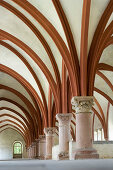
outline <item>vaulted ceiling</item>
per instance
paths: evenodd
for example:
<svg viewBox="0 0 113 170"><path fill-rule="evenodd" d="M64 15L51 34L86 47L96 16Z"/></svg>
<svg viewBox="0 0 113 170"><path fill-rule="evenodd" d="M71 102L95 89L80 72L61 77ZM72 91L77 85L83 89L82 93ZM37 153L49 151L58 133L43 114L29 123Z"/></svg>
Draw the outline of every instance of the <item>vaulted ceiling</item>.
<svg viewBox="0 0 113 170"><path fill-rule="evenodd" d="M106 140L108 136L107 131L109 111L113 112L113 45L112 46L113 40L112 36L113 32L113 0L43 0L0 0L0 131L2 131L8 127L10 127L21 133L25 140L28 146L34 139L38 138L38 135L43 133L43 128L49 126L58 126L55 117L56 113L61 113L72 112L71 105L71 100L72 96L80 96L94 95L95 99L95 104L93 108L94 113L93 117L95 120L95 128L103 127ZM72 137L75 138L76 117L73 113L73 119L71 125L71 129Z"/></svg>

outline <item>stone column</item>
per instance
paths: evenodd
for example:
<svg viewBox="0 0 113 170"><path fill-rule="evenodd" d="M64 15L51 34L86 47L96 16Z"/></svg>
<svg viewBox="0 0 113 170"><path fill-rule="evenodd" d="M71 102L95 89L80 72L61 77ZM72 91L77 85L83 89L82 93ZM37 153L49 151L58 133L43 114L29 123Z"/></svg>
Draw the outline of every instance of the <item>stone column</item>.
<svg viewBox="0 0 113 170"><path fill-rule="evenodd" d="M59 123L59 152L58 159L60 160L64 160L69 159L69 148L70 132L70 124L72 116L72 113L68 113L64 114L57 114L56 117Z"/></svg>
<svg viewBox="0 0 113 170"><path fill-rule="evenodd" d="M29 148L29 158L32 159L32 145L30 145Z"/></svg>
<svg viewBox="0 0 113 170"><path fill-rule="evenodd" d="M36 142L32 142L32 146L31 144L32 148L32 159L35 159L36 157Z"/></svg>
<svg viewBox="0 0 113 170"><path fill-rule="evenodd" d="M32 146L32 145L31 143L30 148L30 159L34 158L33 157Z"/></svg>
<svg viewBox="0 0 113 170"><path fill-rule="evenodd" d="M54 127L47 127L49 128L44 128L44 132L46 136L46 159L52 159L52 148L54 141L54 134L56 130L56 128Z"/></svg>
<svg viewBox="0 0 113 170"><path fill-rule="evenodd" d="M30 158L30 149L29 151L30 147L28 147L27 150L27 158Z"/></svg>
<svg viewBox="0 0 113 170"><path fill-rule="evenodd" d="M96 150L92 147L93 143L92 136L92 113L93 97L91 96L76 96L78 97L73 97L71 102L74 110L76 111L76 147L77 147L74 155L74 159L88 159L99 158L99 155L98 155Z"/></svg>
<svg viewBox="0 0 113 170"><path fill-rule="evenodd" d="M46 140L45 135L39 135L39 158L40 160L44 160L45 159L46 151Z"/></svg>
<svg viewBox="0 0 113 170"><path fill-rule="evenodd" d="M39 159L39 139L35 139L36 143L36 159Z"/></svg>

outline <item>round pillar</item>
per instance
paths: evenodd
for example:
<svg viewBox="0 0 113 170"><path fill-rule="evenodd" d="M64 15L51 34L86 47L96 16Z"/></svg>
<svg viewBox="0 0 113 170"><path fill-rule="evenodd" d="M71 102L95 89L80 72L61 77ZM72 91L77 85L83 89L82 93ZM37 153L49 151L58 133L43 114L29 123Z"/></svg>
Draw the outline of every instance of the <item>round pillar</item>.
<svg viewBox="0 0 113 170"><path fill-rule="evenodd" d="M36 142L32 142L32 158L36 158Z"/></svg>
<svg viewBox="0 0 113 170"><path fill-rule="evenodd" d="M27 157L30 158L30 147L28 147L27 150Z"/></svg>
<svg viewBox="0 0 113 170"><path fill-rule="evenodd" d="M29 158L32 159L32 146L30 144L29 149Z"/></svg>
<svg viewBox="0 0 113 170"><path fill-rule="evenodd" d="M33 158L33 153L34 155L33 151L33 148L31 143L30 150L30 154L32 160Z"/></svg>
<svg viewBox="0 0 113 170"><path fill-rule="evenodd" d="M45 128L44 131L44 132L46 136L46 159L52 159L52 148L54 141L54 134L56 130L56 128L52 127L47 127L49 128Z"/></svg>
<svg viewBox="0 0 113 170"><path fill-rule="evenodd" d="M35 139L36 143L36 159L39 159L39 139Z"/></svg>
<svg viewBox="0 0 113 170"><path fill-rule="evenodd" d="M58 159L62 160L69 159L69 149L70 133L70 124L72 116L72 113L67 113L65 114L57 114L56 117L59 123L59 152Z"/></svg>
<svg viewBox="0 0 113 170"><path fill-rule="evenodd" d="M76 146L77 148L75 152L74 157L76 159L82 159L99 158L99 155L98 155L96 150L93 148L92 131L92 113L93 97L91 96L75 96L77 97L73 97L71 102L73 106L73 108L76 112Z"/></svg>
<svg viewBox="0 0 113 170"><path fill-rule="evenodd" d="M46 140L45 135L39 135L39 158L40 160L44 160L45 159L46 151Z"/></svg>

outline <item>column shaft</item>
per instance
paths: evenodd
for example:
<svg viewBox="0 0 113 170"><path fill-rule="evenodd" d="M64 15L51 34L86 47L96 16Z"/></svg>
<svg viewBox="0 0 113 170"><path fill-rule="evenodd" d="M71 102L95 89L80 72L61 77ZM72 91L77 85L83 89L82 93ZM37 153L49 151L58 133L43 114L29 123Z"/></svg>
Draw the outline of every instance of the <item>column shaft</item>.
<svg viewBox="0 0 113 170"><path fill-rule="evenodd" d="M32 158L36 158L36 142L32 142Z"/></svg>
<svg viewBox="0 0 113 170"><path fill-rule="evenodd" d="M64 114L57 114L56 117L58 119L59 125L59 153L58 158L63 160L65 159L69 159L69 149L70 133L70 124L72 116L72 115L71 113L68 113Z"/></svg>
<svg viewBox="0 0 113 170"><path fill-rule="evenodd" d="M76 114L76 134L77 148L87 148L87 147L91 148L92 146L92 117L91 113L83 114L85 113L79 113L81 114Z"/></svg>
<svg viewBox="0 0 113 170"><path fill-rule="evenodd" d="M40 135L39 138L39 159L44 160L45 159L46 151L46 140L45 135Z"/></svg>
<svg viewBox="0 0 113 170"><path fill-rule="evenodd" d="M28 151L28 157L30 160L31 156L31 146L29 146Z"/></svg>
<svg viewBox="0 0 113 170"><path fill-rule="evenodd" d="M39 139L34 140L36 141L36 159L39 159Z"/></svg>
<svg viewBox="0 0 113 170"><path fill-rule="evenodd" d="M27 157L30 158L30 147L28 147L27 150Z"/></svg>
<svg viewBox="0 0 113 170"><path fill-rule="evenodd" d="M60 152L68 152L69 151L69 147L70 133L70 124L69 123L65 123L64 125L61 123L59 123L59 148Z"/></svg>
<svg viewBox="0 0 113 170"><path fill-rule="evenodd" d="M44 131L44 132L46 136L46 159L52 159L52 149L54 141L54 135L56 128L52 127L47 127L49 128L45 128Z"/></svg>

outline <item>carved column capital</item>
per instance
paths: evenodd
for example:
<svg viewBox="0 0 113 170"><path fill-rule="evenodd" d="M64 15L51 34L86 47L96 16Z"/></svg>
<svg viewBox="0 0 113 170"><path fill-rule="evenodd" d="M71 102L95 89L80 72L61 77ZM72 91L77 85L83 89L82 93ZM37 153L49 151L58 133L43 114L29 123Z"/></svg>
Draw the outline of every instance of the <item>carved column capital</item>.
<svg viewBox="0 0 113 170"><path fill-rule="evenodd" d="M56 128L54 127L46 127L48 128L44 128L44 132L46 135L47 136L53 136L56 130Z"/></svg>
<svg viewBox="0 0 113 170"><path fill-rule="evenodd" d="M28 148L27 146L27 151L31 150L30 149L30 145Z"/></svg>
<svg viewBox="0 0 113 170"><path fill-rule="evenodd" d="M36 142L32 142L31 146L34 147L36 146Z"/></svg>
<svg viewBox="0 0 113 170"><path fill-rule="evenodd" d="M75 110L77 114L78 113L87 113L91 112L92 113L91 109L92 111L92 107L94 104L94 97L92 96L76 96L72 98L71 102L73 110Z"/></svg>
<svg viewBox="0 0 113 170"><path fill-rule="evenodd" d="M72 113L68 113L62 114L64 113L60 113L56 115L56 118L60 124L66 124L70 123L72 117Z"/></svg>
<svg viewBox="0 0 113 170"><path fill-rule="evenodd" d="M41 142L45 142L46 138L46 136L44 135L39 135L38 141Z"/></svg>
<svg viewBox="0 0 113 170"><path fill-rule="evenodd" d="M32 143L29 147L30 150L32 147Z"/></svg>
<svg viewBox="0 0 113 170"><path fill-rule="evenodd" d="M36 143L39 143L39 139L35 139Z"/></svg>

